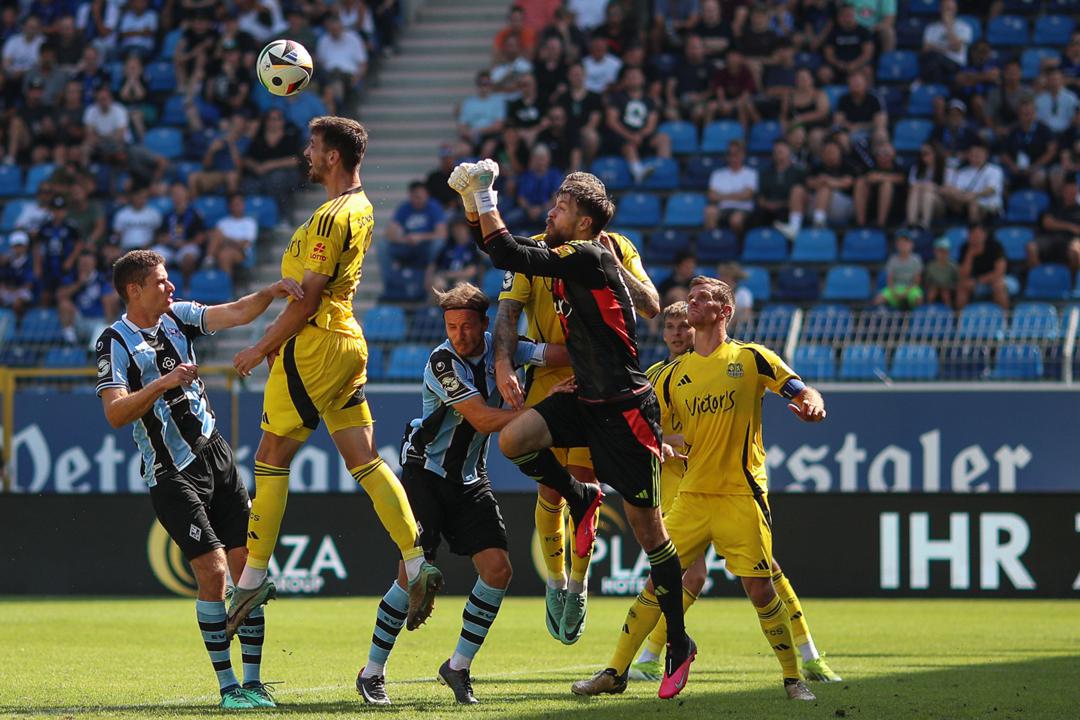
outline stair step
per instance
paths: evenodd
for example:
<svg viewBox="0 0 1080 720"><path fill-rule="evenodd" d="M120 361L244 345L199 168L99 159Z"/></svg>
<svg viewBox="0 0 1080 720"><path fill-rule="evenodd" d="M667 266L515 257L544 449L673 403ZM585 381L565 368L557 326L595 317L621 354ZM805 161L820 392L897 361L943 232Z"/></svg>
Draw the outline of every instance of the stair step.
<svg viewBox="0 0 1080 720"><path fill-rule="evenodd" d="M460 20L455 19L442 22L432 22L412 28L402 39L409 40L427 38L458 36L470 38L475 45L480 45L476 38L491 38L499 31L503 24L501 22L493 23L478 19L465 18Z"/></svg>
<svg viewBox="0 0 1080 720"><path fill-rule="evenodd" d="M492 56L487 52L480 52L466 53L462 52L440 58L437 62L437 67L446 70L458 70L475 72L489 65ZM427 69L432 68L433 60L427 55L407 55L394 57L385 66L386 70L383 74L394 72L398 70Z"/></svg>
<svg viewBox="0 0 1080 720"><path fill-rule="evenodd" d="M431 37L407 37L402 39L401 44L403 52L418 52L422 51L452 54L456 52L468 52L475 53L483 51L490 51L490 41L486 39L480 39L466 35L454 37L443 34Z"/></svg>
<svg viewBox="0 0 1080 720"><path fill-rule="evenodd" d="M409 86L410 87L440 85L467 86L471 89L474 83L474 73L470 71L449 70L413 69L409 70L388 72L381 75L379 89Z"/></svg>
<svg viewBox="0 0 1080 720"><path fill-rule="evenodd" d="M425 110L421 113L395 105L388 105L375 102L367 102L359 113L360 121L373 126L399 122L408 122L419 117L431 120L437 120L443 117L452 124L456 120L453 106L438 107Z"/></svg>

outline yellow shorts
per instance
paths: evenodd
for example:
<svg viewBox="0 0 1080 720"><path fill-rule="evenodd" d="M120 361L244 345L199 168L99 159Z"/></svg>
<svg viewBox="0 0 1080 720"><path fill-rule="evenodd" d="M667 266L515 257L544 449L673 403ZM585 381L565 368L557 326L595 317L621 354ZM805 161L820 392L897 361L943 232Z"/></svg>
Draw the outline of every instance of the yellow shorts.
<svg viewBox="0 0 1080 720"><path fill-rule="evenodd" d="M772 573L772 536L767 499L765 495L756 498L751 495L725 495L679 492L670 510L663 518L672 541L678 550L681 565L686 568L702 554L711 542L718 554L726 558L726 567L733 574L740 577L769 577Z"/></svg>
<svg viewBox="0 0 1080 720"><path fill-rule="evenodd" d="M304 442L318 426L321 417L325 421L330 434L345 428L371 426L373 421L363 390L366 379L367 348L364 340L325 330L309 325L285 343L272 367L264 393L264 402L261 428L270 433Z"/></svg>
<svg viewBox="0 0 1080 720"><path fill-rule="evenodd" d="M574 448L551 448L553 453L562 467L575 466L593 469L591 455L587 447L576 447ZM526 407L532 407L547 397L552 386L564 379L563 376L547 374L537 378L533 378L529 385L525 403Z"/></svg>
<svg viewBox="0 0 1080 720"><path fill-rule="evenodd" d="M661 491L661 513L666 516L672 507L676 498L683 475L684 465L682 461L674 459L670 459L661 465L660 487ZM673 468L676 464L681 467Z"/></svg>

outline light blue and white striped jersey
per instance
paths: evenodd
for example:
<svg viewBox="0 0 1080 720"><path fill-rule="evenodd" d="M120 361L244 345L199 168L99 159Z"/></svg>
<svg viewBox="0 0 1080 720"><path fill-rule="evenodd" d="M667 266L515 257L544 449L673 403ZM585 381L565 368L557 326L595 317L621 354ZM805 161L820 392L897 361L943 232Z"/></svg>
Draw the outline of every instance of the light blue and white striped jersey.
<svg viewBox="0 0 1080 720"><path fill-rule="evenodd" d="M463 359L456 353L450 341L446 340L432 351L424 371L423 402L423 416L411 421L405 432L401 453L401 464L419 466L449 480L468 485L487 478L486 463L489 434L479 432L452 406L479 395L490 407L500 407L502 400L496 386L492 337L486 332L483 355ZM520 339L513 360L516 368L526 364L543 366L546 345Z"/></svg>
<svg viewBox="0 0 1080 720"><path fill-rule="evenodd" d="M103 331L96 344L97 368L97 395L108 388L124 388L133 394L182 363L197 364L192 340L209 333L205 326L205 306L192 302L174 302L154 328L142 329L130 322L126 314ZM215 418L207 400L204 383L198 379L189 387L179 386L165 392L143 416L134 423L133 437L142 455L142 474L149 487L156 485L158 479L183 469L195 459L195 455L214 431Z"/></svg>

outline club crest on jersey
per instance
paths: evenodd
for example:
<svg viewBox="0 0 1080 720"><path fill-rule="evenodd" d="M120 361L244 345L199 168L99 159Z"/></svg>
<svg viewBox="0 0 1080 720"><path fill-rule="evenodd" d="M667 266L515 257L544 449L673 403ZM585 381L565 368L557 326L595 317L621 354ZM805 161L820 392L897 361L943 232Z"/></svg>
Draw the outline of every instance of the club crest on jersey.
<svg viewBox="0 0 1080 720"><path fill-rule="evenodd" d="M457 391L460 387L460 382L454 375L448 375L441 378L440 382L447 392L452 393Z"/></svg>
<svg viewBox="0 0 1080 720"><path fill-rule="evenodd" d="M727 373L729 377L737 379L743 377L744 373L743 365L737 362L732 362L728 364Z"/></svg>
<svg viewBox="0 0 1080 720"><path fill-rule="evenodd" d="M310 256L311 259L323 262L327 260L325 243L317 242L313 247Z"/></svg>
<svg viewBox="0 0 1080 720"><path fill-rule="evenodd" d="M566 243L549 249L560 257L566 257L578 251L577 249L570 244Z"/></svg>

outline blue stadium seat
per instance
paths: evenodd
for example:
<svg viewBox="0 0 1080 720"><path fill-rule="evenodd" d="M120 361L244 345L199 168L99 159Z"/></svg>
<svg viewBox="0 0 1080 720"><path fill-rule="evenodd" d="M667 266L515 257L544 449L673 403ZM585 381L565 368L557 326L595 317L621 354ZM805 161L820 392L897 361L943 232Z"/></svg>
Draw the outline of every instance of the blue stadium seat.
<svg viewBox="0 0 1080 720"><path fill-rule="evenodd" d="M900 18L896 18L895 24L898 48L908 50L917 50L921 49L925 29L927 25L926 19L915 16Z"/></svg>
<svg viewBox="0 0 1080 720"><path fill-rule="evenodd" d="M256 196L248 196L245 201L245 211L247 215L254 217L260 229L265 229L274 227L277 223L278 219L278 207L276 202L273 198L266 196Z"/></svg>
<svg viewBox="0 0 1080 720"><path fill-rule="evenodd" d="M391 302L418 302L427 299L428 292L424 280L424 270L406 266L400 267L389 264L384 270L383 281L384 279L383 292L379 300Z"/></svg>
<svg viewBox="0 0 1080 720"><path fill-rule="evenodd" d="M0 216L0 231L9 232L15 229L15 224L24 209L34 201L13 199L7 201L4 205L3 213Z"/></svg>
<svg viewBox="0 0 1080 720"><path fill-rule="evenodd" d="M1028 23L1025 18L1013 15L1001 15L988 22L986 40L994 47L1023 47L1029 43Z"/></svg>
<svg viewBox="0 0 1080 720"><path fill-rule="evenodd" d="M176 161L169 166L175 180L185 184L191 174L202 170L202 163L187 161Z"/></svg>
<svg viewBox="0 0 1080 720"><path fill-rule="evenodd" d="M481 288L485 294L491 299L496 299L501 291L505 277L506 271L495 268L489 268L484 273L481 284Z"/></svg>
<svg viewBox="0 0 1080 720"><path fill-rule="evenodd" d="M767 263L782 262L786 260L788 255L788 241L780 232L770 227L757 227L748 231L745 238L741 261L745 263L750 262L763 262Z"/></svg>
<svg viewBox="0 0 1080 720"><path fill-rule="evenodd" d="M1031 228L1019 226L1017 227L999 227L994 230L994 238L1003 246L1007 259L1011 261L1022 261L1026 259L1026 247L1034 238L1034 232Z"/></svg>
<svg viewBox="0 0 1080 720"><path fill-rule="evenodd" d="M437 342L446 337L445 326L442 309L436 306L428 306L416 311L410 322L407 337L410 341L425 342ZM497 302L496 298L490 298L493 303Z"/></svg>
<svg viewBox="0 0 1080 720"><path fill-rule="evenodd" d="M31 166L27 172L24 185L23 194L28 195L35 195L40 185L50 177L55 169L55 165L51 163L42 163Z"/></svg>
<svg viewBox="0 0 1080 720"><path fill-rule="evenodd" d="M944 339L952 336L955 331L955 319L953 311L945 305L935 303L918 306L911 312L907 335L910 340L923 340Z"/></svg>
<svg viewBox="0 0 1080 720"><path fill-rule="evenodd" d="M818 299L820 279L817 273L805 268L796 266L782 269L777 275L777 297L782 300L794 302L810 302Z"/></svg>
<svg viewBox="0 0 1080 720"><path fill-rule="evenodd" d="M865 267L857 266L842 266L831 267L826 276L825 287L823 299L838 301L859 301L871 299L871 285L869 272Z"/></svg>
<svg viewBox="0 0 1080 720"><path fill-rule="evenodd" d="M172 211L174 207L171 197L167 196L156 196L148 198L147 205L152 207L158 211L163 217Z"/></svg>
<svg viewBox="0 0 1080 720"><path fill-rule="evenodd" d="M169 127L157 127L148 130L144 138L143 145L149 150L168 159L174 159L180 157L183 152L183 135L178 129Z"/></svg>
<svg viewBox="0 0 1080 720"><path fill-rule="evenodd" d="M676 255L689 249L692 238L688 232L671 229L651 234L645 253L645 259L647 263L671 264L675 262Z"/></svg>
<svg viewBox="0 0 1080 720"><path fill-rule="evenodd" d="M616 214L613 223L614 227L651 227L659 224L661 219L660 201L656 195L645 193L627 193L618 200Z"/></svg>
<svg viewBox="0 0 1080 720"><path fill-rule="evenodd" d="M783 342L786 338L792 323L795 307L787 304L772 304L764 307L757 315L754 336L755 340L765 343Z"/></svg>
<svg viewBox="0 0 1080 720"><path fill-rule="evenodd" d="M816 342L835 343L843 341L851 336L853 322L852 313L848 307L835 304L818 304L809 309L806 315L805 323L802 331L803 337L807 342Z"/></svg>
<svg viewBox="0 0 1080 720"><path fill-rule="evenodd" d="M162 61L147 63L145 70L145 75L147 82L147 88L152 93L174 92L177 86L175 72L171 62ZM256 95L263 94L270 94L268 93L256 93Z"/></svg>
<svg viewBox="0 0 1080 720"><path fill-rule="evenodd" d="M660 124L656 131L666 134L671 140L671 149L674 154L693 154L698 152L699 146L697 129L692 123L683 121L668 121Z"/></svg>
<svg viewBox="0 0 1080 720"><path fill-rule="evenodd" d="M11 342L15 336L17 321L14 311L9 308L0 308L0 344L5 344Z"/></svg>
<svg viewBox="0 0 1080 720"><path fill-rule="evenodd" d="M907 13L911 15L931 16L935 16L939 14L939 0L911 0L906 6Z"/></svg>
<svg viewBox="0 0 1080 720"><path fill-rule="evenodd" d="M384 378L389 381L407 382L418 382L422 381L425 366L430 356L431 349L423 345L406 344L394 347L390 354L389 363L384 374Z"/></svg>
<svg viewBox="0 0 1080 720"><path fill-rule="evenodd" d="M232 281L229 275L219 270L212 269L198 271L192 275L186 292L187 298L206 304L216 304L231 301L233 297L233 288Z"/></svg>
<svg viewBox="0 0 1080 720"><path fill-rule="evenodd" d="M1055 14L1074 14L1080 11L1080 0L1044 0L1045 12Z"/></svg>
<svg viewBox="0 0 1080 720"><path fill-rule="evenodd" d="M990 352L987 345L976 345L948 346L942 349L940 356L940 375L942 380L985 380L989 372L990 358Z"/></svg>
<svg viewBox="0 0 1080 720"><path fill-rule="evenodd" d="M55 347L48 350L45 355L43 365L50 368L75 368L84 367L90 364L86 350L80 347Z"/></svg>
<svg viewBox="0 0 1080 720"><path fill-rule="evenodd" d="M680 175L678 162L670 158L655 158L647 162L647 167L651 167L651 171L641 184L643 188L651 190L674 190L679 187Z"/></svg>
<svg viewBox="0 0 1080 720"><path fill-rule="evenodd" d="M1003 4L1004 12L1008 14L1017 15L1035 15L1041 10L1042 0L1004 0Z"/></svg>
<svg viewBox="0 0 1080 720"><path fill-rule="evenodd" d="M1056 60L1060 58L1060 52L1054 49L1035 47L1033 48L1026 48L1022 51L1020 59L1021 65L1021 78L1027 80L1033 80L1040 75L1044 60Z"/></svg>
<svg viewBox="0 0 1080 720"><path fill-rule="evenodd" d="M20 196L23 192L23 183L21 170L18 165L12 164L2 164L0 167L0 196L5 197Z"/></svg>
<svg viewBox="0 0 1080 720"><path fill-rule="evenodd" d="M1003 310L994 303L979 302L968 305L961 311L959 325L957 331L957 337L962 340L998 340L1003 338L1006 328L1006 322Z"/></svg>
<svg viewBox="0 0 1080 720"><path fill-rule="evenodd" d="M166 34L162 42L160 57L163 60L172 60L175 54L176 48L182 35L182 29L178 28Z"/></svg>
<svg viewBox="0 0 1080 720"><path fill-rule="evenodd" d="M362 322L364 334L367 340L371 342L403 342L406 338L406 318L405 311L398 305L377 305L367 310Z"/></svg>
<svg viewBox="0 0 1080 720"><path fill-rule="evenodd" d="M747 275L742 282L751 292L756 302L768 302L771 298L771 279L769 271L765 268L753 266L747 266L743 268Z"/></svg>
<svg viewBox="0 0 1080 720"><path fill-rule="evenodd" d="M1043 374L1043 357L1041 349L1037 346L1024 344L1018 345L1004 345L998 349L995 365L991 377L995 379L1020 380L1036 380L1041 378Z"/></svg>
<svg viewBox="0 0 1080 720"><path fill-rule="evenodd" d="M1076 21L1067 15L1041 15L1035 19L1035 37L1031 37L1031 42L1037 45L1049 45L1055 47L1061 47L1068 44L1072 32L1076 27Z"/></svg>
<svg viewBox="0 0 1080 720"><path fill-rule="evenodd" d="M739 247L738 238L730 230L720 228L706 231L698 235L696 246L696 255L701 263L717 263L737 260L739 256Z"/></svg>
<svg viewBox="0 0 1080 720"><path fill-rule="evenodd" d="M1072 288L1071 274L1067 266L1056 264L1043 264L1032 269L1028 274L1024 297L1029 299L1044 300L1063 300L1070 297Z"/></svg>
<svg viewBox="0 0 1080 720"><path fill-rule="evenodd" d="M43 344L58 343L63 340L61 324L56 310L51 308L35 308L26 312L13 340L17 343Z"/></svg>
<svg viewBox="0 0 1080 720"><path fill-rule="evenodd" d="M711 123L705 127L700 148L702 153L711 154L725 153L732 139L745 140L745 134L742 125L736 121L730 120L719 120Z"/></svg>
<svg viewBox="0 0 1080 720"><path fill-rule="evenodd" d="M1008 223L1019 224L1032 224L1036 222L1041 214L1049 208L1049 197L1045 192L1029 189L1013 192L1008 198L1006 205L1006 215L1005 219Z"/></svg>
<svg viewBox="0 0 1080 720"><path fill-rule="evenodd" d="M907 85L883 85L879 84L875 86L874 91L884 106L886 113L890 116L895 117L899 117L904 115L906 111L907 93Z"/></svg>
<svg viewBox="0 0 1080 720"><path fill-rule="evenodd" d="M840 378L846 380L872 380L884 375L887 367L885 349L879 345L857 343L846 345L843 349L841 355Z"/></svg>
<svg viewBox="0 0 1080 720"><path fill-rule="evenodd" d="M663 344L649 343L640 343L639 348L640 365L644 370L659 362L667 361L669 354L667 348Z"/></svg>
<svg viewBox="0 0 1080 720"><path fill-rule="evenodd" d="M918 151L921 145L928 139L933 128L933 124L929 120L919 119L901 119L896 123L893 143L897 153L910 153Z"/></svg>
<svg viewBox="0 0 1080 720"><path fill-rule="evenodd" d="M184 105L185 99L184 95L175 94L170 96L165 100L162 111L159 118L159 124L169 126L181 128L186 127L187 123L187 118Z"/></svg>
<svg viewBox="0 0 1080 720"><path fill-rule="evenodd" d="M836 373L836 362L833 348L825 345L800 345L795 349L793 359L793 368L802 378L812 381L822 381L835 379Z"/></svg>
<svg viewBox="0 0 1080 720"><path fill-rule="evenodd" d="M773 144L784 134L780 123L774 120L764 120L755 123L751 126L749 136L748 149L750 153L768 154L772 152Z"/></svg>
<svg viewBox="0 0 1080 720"><path fill-rule="evenodd" d="M972 44L983 37L983 23L982 18L974 15L968 15L962 14L957 16L958 21L965 23L972 30ZM920 40L920 48L921 46L921 38Z"/></svg>
<svg viewBox="0 0 1080 720"><path fill-rule="evenodd" d="M675 193L669 197L665 209L663 220L664 225L670 227L689 227L698 228L703 224L706 201L705 195L698 193Z"/></svg>
<svg viewBox="0 0 1080 720"><path fill-rule="evenodd" d="M227 201L225 197L216 195L206 195L195 198L192 202L193 207L201 214L207 226L212 227L222 218L228 214L227 205Z"/></svg>
<svg viewBox="0 0 1080 720"><path fill-rule="evenodd" d="M310 92L302 92L287 99L285 110L286 120L300 129L306 135L309 121L314 118L328 114L326 106L316 93Z"/></svg>
<svg viewBox="0 0 1080 720"><path fill-rule="evenodd" d="M715 170L724 166L723 161L717 157L704 155L691 156L687 161L685 170L682 174L681 180L683 188L702 191L706 190L712 174Z"/></svg>
<svg viewBox="0 0 1080 720"><path fill-rule="evenodd" d="M883 263L887 257L887 241L883 231L875 228L857 228L848 231L843 235L840 257L841 262L856 263Z"/></svg>
<svg viewBox="0 0 1080 720"><path fill-rule="evenodd" d="M945 85L929 84L927 85L920 85L912 89L908 100L906 112L907 116L922 117L930 117L933 113L934 99L939 97L947 99L949 94L949 89Z"/></svg>
<svg viewBox="0 0 1080 720"><path fill-rule="evenodd" d="M832 230L825 228L807 228L799 231L794 240L791 255L792 262L831 263L837 261L837 239L835 234Z"/></svg>
<svg viewBox="0 0 1080 720"><path fill-rule="evenodd" d="M383 380L385 376L385 360L384 351L381 346L373 345L368 345L368 356L366 369L368 380L377 382Z"/></svg>
<svg viewBox="0 0 1080 720"><path fill-rule="evenodd" d="M807 51L796 52L794 59L794 66L798 68L805 67L811 70L811 72L816 72L824 62L823 58L819 53Z"/></svg>
<svg viewBox="0 0 1080 720"><path fill-rule="evenodd" d="M1013 315L1008 334L1009 340L1057 340L1061 335L1061 324L1056 308L1048 303L1029 302L1018 304L1013 311Z"/></svg>
<svg viewBox="0 0 1080 720"><path fill-rule="evenodd" d="M895 83L910 82L918 76L919 68L918 56L915 52L906 50L898 50L890 52L882 53L878 60L876 77L878 82L891 82Z"/></svg>
<svg viewBox="0 0 1080 720"><path fill-rule="evenodd" d="M597 176L607 187L609 191L625 189L631 186L633 181L627 163L622 157L610 156L603 156L595 159L592 164L590 170L592 174Z"/></svg>
<svg viewBox="0 0 1080 720"><path fill-rule="evenodd" d="M835 111L837 107L839 99L844 95L848 93L848 87L844 84L832 84L824 86L823 89L829 100L831 110Z"/></svg>
<svg viewBox="0 0 1080 720"><path fill-rule="evenodd" d="M27 368L36 366L38 364L39 354L36 349L30 347L17 345L5 348L0 354L0 366L20 368Z"/></svg>
<svg viewBox="0 0 1080 720"><path fill-rule="evenodd" d="M645 245L644 237L641 231L630 229L619 229L613 231L623 235L632 243L639 253L644 249Z"/></svg>
<svg viewBox="0 0 1080 720"><path fill-rule="evenodd" d="M925 344L901 344L896 348L893 358L890 376L895 380L936 380L939 372L937 351L932 346Z"/></svg>

